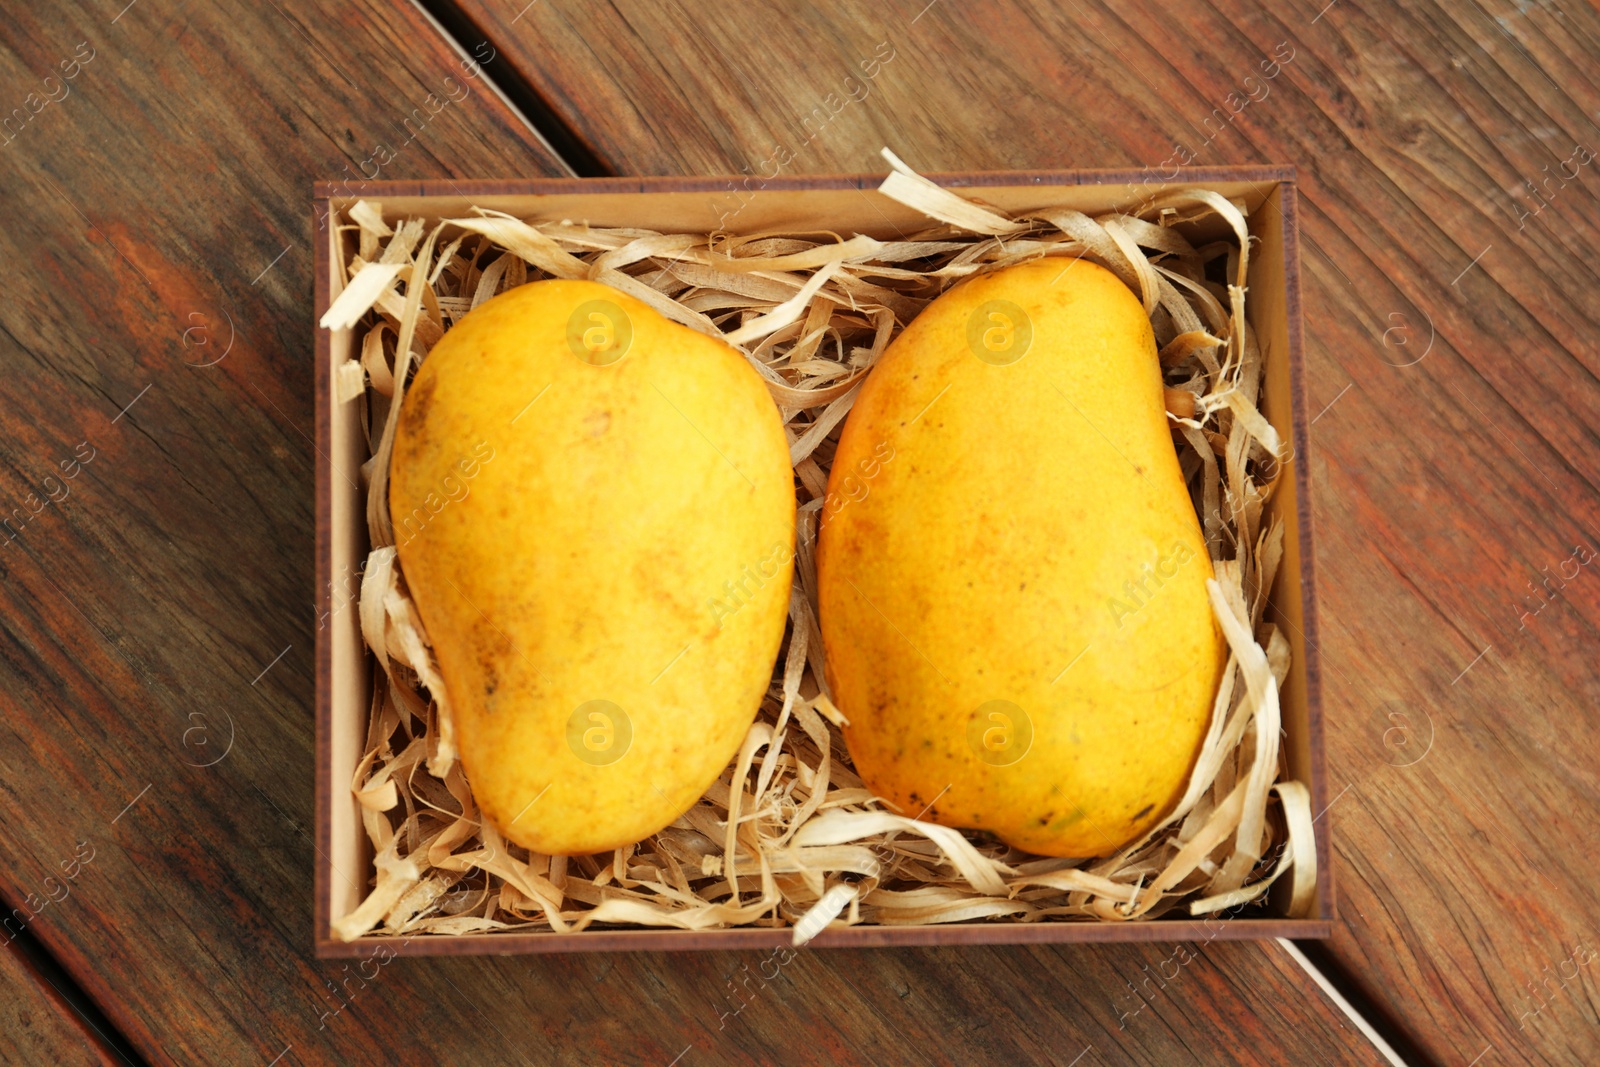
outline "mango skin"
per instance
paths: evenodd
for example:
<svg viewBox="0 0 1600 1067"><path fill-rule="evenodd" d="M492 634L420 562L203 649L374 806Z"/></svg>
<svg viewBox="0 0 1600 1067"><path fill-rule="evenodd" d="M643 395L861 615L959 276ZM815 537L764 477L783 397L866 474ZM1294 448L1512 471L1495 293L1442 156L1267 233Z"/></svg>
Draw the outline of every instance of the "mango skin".
<svg viewBox="0 0 1600 1067"><path fill-rule="evenodd" d="M390 469L389 500L403 572L435 651L453 709L462 763L481 813L509 840L542 853L576 856L632 844L667 826L697 801L734 756L760 706L784 631L792 568L795 502L788 446L777 409L754 368L732 347L666 319L645 305L598 282L532 282L494 298L466 315L435 345L404 397ZM632 338L621 358L616 316L592 318L596 307L621 309ZM574 354L587 342L610 339L612 348L593 361Z"/></svg>
<svg viewBox="0 0 1600 1067"><path fill-rule="evenodd" d="M1003 269L965 281L930 304L884 352L848 416L831 471L817 554L819 607L831 696L849 720L847 746L866 785L910 816L991 832L1010 845L1049 857L1110 854L1157 823L1180 799L1206 729L1227 653L1204 587L1214 573L1168 430L1154 336L1139 301L1114 275L1092 263L1051 258Z"/></svg>

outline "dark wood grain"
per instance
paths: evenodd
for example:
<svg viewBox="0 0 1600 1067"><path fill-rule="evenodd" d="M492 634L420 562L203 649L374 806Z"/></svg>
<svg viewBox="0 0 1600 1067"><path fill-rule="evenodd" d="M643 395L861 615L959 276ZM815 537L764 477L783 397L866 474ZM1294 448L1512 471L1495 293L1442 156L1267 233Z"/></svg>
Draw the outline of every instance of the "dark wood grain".
<svg viewBox="0 0 1600 1067"><path fill-rule="evenodd" d="M0 949L0 1036L0 1059L9 1064L62 1064L108 1067L125 1063L47 980L34 972L15 947L8 945Z"/></svg>
<svg viewBox="0 0 1600 1067"><path fill-rule="evenodd" d="M1597 845L1600 586L1585 558L1600 553L1599 304L1591 251L1600 235L1591 152L1600 149L1600 19L1590 5L1311 2L1166 5L1145 0L788 5L539 2L536 6L460 5L605 164L620 173L774 172L881 171L881 144L923 170L1096 166L1171 169L1221 163L1300 164L1304 290L1326 702L1342 920L1332 946L1337 959L1437 1063L1590 1063L1600 1057L1595 925L1600 897L1592 871ZM891 53L869 80L861 63Z"/></svg>

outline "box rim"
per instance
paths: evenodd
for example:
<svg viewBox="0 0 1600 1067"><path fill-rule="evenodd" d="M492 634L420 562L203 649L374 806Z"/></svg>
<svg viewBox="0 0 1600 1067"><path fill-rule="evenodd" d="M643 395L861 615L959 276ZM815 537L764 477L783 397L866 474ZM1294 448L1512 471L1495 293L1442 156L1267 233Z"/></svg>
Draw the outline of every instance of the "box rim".
<svg viewBox="0 0 1600 1067"><path fill-rule="evenodd" d="M380 199L386 196L488 196L596 193L725 192L751 176L657 176L572 178L560 177L456 180L451 179L381 180L363 182L359 195L349 192L348 182L313 182L313 199L323 201L338 199ZM1249 182L1296 184L1297 167L1286 164L1266 166L1236 165L1183 169L1171 178L1149 178L1147 170L1097 169L929 172L923 176L945 187L978 188L989 186L1124 185L1128 186ZM840 189L876 190L884 178L877 174L821 174L765 179L753 192Z"/></svg>
<svg viewBox="0 0 1600 1067"><path fill-rule="evenodd" d="M1297 169L1295 165L1186 168L1171 179L1153 180L1142 170L1092 169L929 173L924 176L948 188L1042 186L1204 184L1210 182L1274 183L1280 188L1284 221L1284 282L1298 533L1311 779L1308 784L1318 821L1327 810L1324 732L1304 373ZM429 936L408 939L366 936L347 943L331 938L332 681L331 631L319 629L316 636L315 791L314 947L317 958L358 957L366 946L388 945L399 955L463 955L595 951L673 951L775 946L790 943L793 928L690 931L667 929L607 930L571 935L552 932ZM1192 941L1197 930L1221 940L1329 939L1336 919L1330 821L1316 834L1318 915L1305 918L1230 919L1214 927L1195 920L1107 923L1076 922L935 924L923 926L856 926L825 930L808 944L818 947L904 947L961 944L1016 944ZM313 182L314 323L319 321L331 302L328 241L317 239L334 200L409 197L552 195L567 193L620 194L722 191L745 176L657 176L653 177L383 180L365 183L359 197L337 191L342 182ZM331 331L315 325L316 558L317 595L332 581L331 388ZM878 188L880 174L831 174L768 179L758 192Z"/></svg>
<svg viewBox="0 0 1600 1067"><path fill-rule="evenodd" d="M1301 610L1304 628L1308 741L1311 769L1310 789L1314 825L1328 812L1327 781L1322 692L1321 655L1318 611L1310 471L1310 440L1305 389L1303 322L1300 281L1298 187L1293 181L1281 183L1284 223L1284 258L1285 314L1289 332L1288 357L1296 494L1297 531L1299 546ZM1322 914L1318 917L1332 923L1337 920L1336 894L1331 859L1331 820L1314 836L1317 859L1317 892Z"/></svg>
<svg viewBox="0 0 1600 1067"><path fill-rule="evenodd" d="M330 287L331 265L327 240L317 239L329 210L329 199L317 196L313 201L313 301L315 341L313 437L318 456L314 477L315 509L315 570L314 613L323 589L332 587L332 522L330 382L331 331L318 325L331 303ZM314 935L321 955L321 942L331 929L331 863L328 852L331 842L332 776L332 660L331 633L324 627L316 631L314 665L315 680L314 785L314 843L316 850L313 911Z"/></svg>
<svg viewBox="0 0 1600 1067"><path fill-rule="evenodd" d="M1321 919L1253 918L1220 920L1209 924L1202 920L1103 922L968 923L891 926L863 925L826 929L804 947L845 949L939 947L954 945L1025 945L1071 943L1154 943L1226 941L1263 941L1273 939L1324 940L1331 936L1331 921ZM395 955L438 956L643 951L728 951L793 946L793 928L745 928L697 931L670 929L591 930L575 934L540 932L459 935L365 936L348 943L324 936L314 946L318 959L364 958L386 945ZM1062 938L1057 928L1074 928L1079 936Z"/></svg>

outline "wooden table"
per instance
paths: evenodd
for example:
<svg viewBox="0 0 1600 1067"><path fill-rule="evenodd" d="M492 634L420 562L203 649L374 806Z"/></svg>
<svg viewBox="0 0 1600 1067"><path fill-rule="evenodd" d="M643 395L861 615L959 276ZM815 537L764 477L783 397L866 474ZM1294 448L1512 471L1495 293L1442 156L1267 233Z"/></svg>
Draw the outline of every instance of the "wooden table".
<svg viewBox="0 0 1600 1067"><path fill-rule="evenodd" d="M436 178L581 173L760 173L783 146L792 172L880 171L883 144L921 170L1294 162L1300 169L1313 479L1340 922L1319 960L1412 1063L1600 1063L1598 941L1600 581L1586 566L1600 550L1600 306L1595 271L1600 15L1551 3L1379 6L1353 0L1162 7L1144 0L877 4L478 2L428 5L485 66L474 80L440 28L400 0L270 0L262 4L84 1L12 9L0 24L2 151L0 458L0 684L7 713L0 735L0 899L27 915L32 956L0 950L0 1059L20 1062L281 1063L1381 1063L1377 1052L1276 944L1212 944L1162 986L1144 981L1170 954L1158 946L806 953L736 1019L720 1020L726 990L759 953L398 960L351 1000L344 966L311 958L311 654L318 596L311 579L311 181L345 177ZM401 123L449 78L471 92L408 133ZM369 171L377 144L399 150L378 176Z"/></svg>

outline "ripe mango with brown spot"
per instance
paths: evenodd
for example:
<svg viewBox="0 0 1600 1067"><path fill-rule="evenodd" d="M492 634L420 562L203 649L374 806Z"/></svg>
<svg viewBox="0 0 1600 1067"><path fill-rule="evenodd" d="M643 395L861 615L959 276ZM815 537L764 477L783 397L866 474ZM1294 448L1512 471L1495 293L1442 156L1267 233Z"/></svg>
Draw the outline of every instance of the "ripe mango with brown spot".
<svg viewBox="0 0 1600 1067"><path fill-rule="evenodd" d="M831 695L849 720L846 742L864 783L907 815L991 832L1013 846L1049 856L1104 856L1139 836L1175 806L1185 787L1207 725L1227 653L1206 594L1212 567L1169 432L1153 331L1139 301L1113 274L1089 262L1046 258L968 279L930 304L885 351L848 416L830 475L817 556L819 605Z"/></svg>
<svg viewBox="0 0 1600 1067"><path fill-rule="evenodd" d="M634 843L667 826L699 799L736 753L762 702L784 630L791 576L795 499L787 443L776 406L755 369L729 345L678 324L614 289L593 282L559 280L524 284L468 313L434 346L405 396L390 468L389 502L402 569L434 648L454 712L462 763L481 813L509 840L548 854L588 854Z"/></svg>

